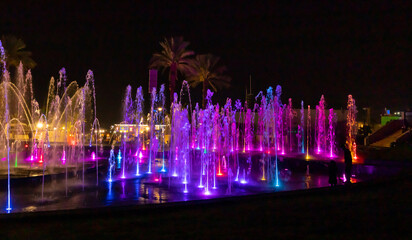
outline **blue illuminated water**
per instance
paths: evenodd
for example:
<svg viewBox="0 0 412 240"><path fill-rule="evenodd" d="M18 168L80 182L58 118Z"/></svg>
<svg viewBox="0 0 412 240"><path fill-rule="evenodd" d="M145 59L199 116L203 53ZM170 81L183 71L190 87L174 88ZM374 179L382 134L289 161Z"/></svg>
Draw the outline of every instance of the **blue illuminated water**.
<svg viewBox="0 0 412 240"><path fill-rule="evenodd" d="M118 177L111 182L107 180L107 172L100 171L100 179L106 179L97 186L94 167L85 172L85 186L83 191L82 175L80 171L76 176L72 170L69 175L67 198L65 191L65 174L59 175L46 176L42 201L42 181L40 177L13 179L12 198L13 212L50 211L67 209L90 208L110 206L121 206L147 204L159 204L169 202L197 200L243 195L256 194L279 191L290 191L309 188L328 187L328 181L327 162L320 161L288 160L280 158L276 166L279 166L279 176L273 185L267 184L259 180L260 172L254 170L248 179L244 179L243 172L240 176L240 181L228 184L228 176L217 177L216 188L210 188L206 191L198 186L198 181L188 182L182 185L180 180L172 177L169 182L168 173L159 173L161 177L157 181L152 178L153 174L143 175L139 178L122 179ZM395 174L400 168L390 168L355 164L353 172L354 182L367 180L389 174ZM5 200L7 193L6 184L1 184L0 193L0 199ZM162 157L155 161L157 165L162 166ZM343 163L338 163L339 169L343 172ZM0 212L5 214L7 208L3 207ZM121 170L117 169L116 175L121 176ZM4 207L7 202L0 202ZM192 176L195 180L200 176ZM310 164L307 172L307 164ZM254 158L260 157L257 154ZM102 170L106 166L101 166ZM2 179L0 183L6 180Z"/></svg>

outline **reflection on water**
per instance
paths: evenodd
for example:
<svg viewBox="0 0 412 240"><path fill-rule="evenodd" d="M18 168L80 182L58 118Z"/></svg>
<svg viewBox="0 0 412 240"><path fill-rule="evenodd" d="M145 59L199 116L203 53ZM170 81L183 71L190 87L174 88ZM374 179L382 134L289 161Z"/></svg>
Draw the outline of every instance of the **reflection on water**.
<svg viewBox="0 0 412 240"><path fill-rule="evenodd" d="M308 189L310 188L311 176L309 175L305 175L305 188Z"/></svg>
<svg viewBox="0 0 412 240"><path fill-rule="evenodd" d="M12 193L13 212L28 212L95 207L128 205L151 204L178 201L185 201L224 197L228 196L228 177L218 177L217 182L217 189L211 189L210 195L204 195L204 189L197 188L197 180L188 185L188 193L183 193L184 185L176 178L168 178L166 173L152 179L124 179L112 182L102 181L97 187L95 181L96 175L88 172L85 176L85 185L81 176L74 175L66 181L65 176L59 177L54 176L45 182L43 196L41 180L37 178L16 180L13 182ZM247 184L232 183L231 195L243 195L277 191L286 191L328 186L327 166L323 165L316 166L306 167L306 165L301 168L282 165L278 175L282 186L276 189L272 184L265 184L260 181L251 179ZM399 169L388 168L390 169L373 166L354 165L352 182L367 180L380 175L396 173ZM0 192L0 204L5 205L6 189L2 188ZM342 165L339 170L339 176L342 176L343 170ZM6 213L5 208L1 208L1 213ZM162 182L156 181L158 177ZM342 178L338 183L343 183ZM66 184L67 186L67 197L66 194Z"/></svg>
<svg viewBox="0 0 412 240"><path fill-rule="evenodd" d="M136 179L138 180L136 180L133 182L135 191L136 193L136 198L139 199L140 195L140 189L141 183L140 185L140 180Z"/></svg>
<svg viewBox="0 0 412 240"><path fill-rule="evenodd" d="M122 199L126 198L125 189L125 180L122 180L121 182L122 188L122 192L121 197Z"/></svg>
<svg viewBox="0 0 412 240"><path fill-rule="evenodd" d="M113 182L111 181L109 181L107 182L108 186L107 201L107 203L111 203L113 201L114 197L112 192L112 188Z"/></svg>

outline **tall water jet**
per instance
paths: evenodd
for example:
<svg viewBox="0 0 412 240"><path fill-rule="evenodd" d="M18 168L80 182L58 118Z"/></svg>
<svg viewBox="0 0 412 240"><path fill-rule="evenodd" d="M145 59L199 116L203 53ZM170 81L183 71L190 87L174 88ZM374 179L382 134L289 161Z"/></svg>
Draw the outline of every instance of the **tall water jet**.
<svg viewBox="0 0 412 240"><path fill-rule="evenodd" d="M235 181L239 181L240 164L239 159L239 149L240 133L240 123L242 108L242 104L240 100L241 99L237 99L235 103L235 113L234 113L236 119L236 117L237 112L239 116L237 120L235 119L236 131L236 133L234 134L236 150L236 159L235 163L236 171L236 176ZM236 124L237 121L239 124Z"/></svg>
<svg viewBox="0 0 412 240"><path fill-rule="evenodd" d="M206 98L207 102L207 106L204 112L203 119L204 127L203 129L205 133L204 136L205 145L203 157L204 157L205 165L206 181L205 190L205 194L208 195L210 194L209 187L210 175L211 173L210 164L212 164L212 151L213 138L212 140L213 132L213 117L214 107L212 103L212 98L213 94L214 93L209 90L207 90L207 96Z"/></svg>
<svg viewBox="0 0 412 240"><path fill-rule="evenodd" d="M255 106L255 110L256 108L258 112L258 119L262 119L261 120L265 118L265 110L266 100L261 91L256 97L255 100L257 103L257 99L261 94L261 103L260 107L256 102ZM259 151L263 152L263 148L264 142L266 135L265 127L267 124L266 125L264 121L258 121L258 126L257 133L261 136L259 142Z"/></svg>
<svg viewBox="0 0 412 240"><path fill-rule="evenodd" d="M114 181L113 180L113 175L116 162L116 157L114 151L114 147L113 145L110 151L110 154L108 159L109 163L108 180L110 182Z"/></svg>
<svg viewBox="0 0 412 240"><path fill-rule="evenodd" d="M133 101L131 95L131 87L129 84L126 89L126 92L124 100L123 111L123 121L126 125L130 124L133 118L132 119L133 105ZM121 178L126 178L125 172L126 170L126 162L127 158L126 151L127 142L129 137L128 134L129 130L128 132L127 130L123 137L122 135L121 137L122 141L123 153L122 174Z"/></svg>
<svg viewBox="0 0 412 240"><path fill-rule="evenodd" d="M281 99L282 89L280 85L277 85L276 88L276 100L277 98L276 107L278 109L276 109L278 117L277 118L277 124L276 122L277 128L277 150L284 154L284 150L283 125L284 124L283 117L283 105Z"/></svg>
<svg viewBox="0 0 412 240"><path fill-rule="evenodd" d="M213 125L213 130L212 134L213 144L212 154L213 158L213 189L216 189L216 173L217 175L216 169L216 165L219 164L219 169L220 167L220 162L218 157L218 164L216 160L216 155L219 155L220 145L220 119L219 104L216 104L212 117Z"/></svg>
<svg viewBox="0 0 412 240"><path fill-rule="evenodd" d="M356 145L355 138L357 129L356 128L356 118L357 110L355 102L355 99L351 96L353 95L348 95L347 110L348 110L347 115L347 124L346 122L347 128L347 134L346 141L349 147L349 149L352 153L354 159L357 159L356 150Z"/></svg>
<svg viewBox="0 0 412 240"><path fill-rule="evenodd" d="M136 96L135 100L136 104L136 115L135 113L136 118L137 132L136 137L137 135L136 159L136 174L134 175L139 176L140 174L140 160L142 153L141 145L142 145L140 138L140 134L141 130L140 127L143 115L143 109L144 99L141 85L137 90L136 92Z"/></svg>
<svg viewBox="0 0 412 240"><path fill-rule="evenodd" d="M334 157L335 138L335 127L336 115L333 110L333 108L329 109L329 114L328 118L329 126L328 131L329 149L329 157Z"/></svg>
<svg viewBox="0 0 412 240"><path fill-rule="evenodd" d="M282 118L281 112L282 106L281 108L281 103L279 99L281 92L281 88L279 94L278 88L276 89L277 95L274 99L272 104L273 106L273 110L274 114L273 115L274 119L273 120L273 136L274 142L275 160L275 164L274 162L275 168L275 186L279 188L279 177L278 164L279 136L279 128L278 124L280 123L279 118Z"/></svg>
<svg viewBox="0 0 412 240"><path fill-rule="evenodd" d="M19 65L17 69L16 82L17 87L20 91L21 95L24 97L26 94L27 85L25 80L27 79L24 76L24 71L22 62L20 61ZM19 121L23 121L23 117L22 106L19 104L17 104L17 117Z"/></svg>
<svg viewBox="0 0 412 240"><path fill-rule="evenodd" d="M155 147L154 145L155 135L154 137L155 129L155 121L154 110L156 99L156 88L153 88L151 94L151 100L150 119L150 137L149 156L148 169L147 173L150 174L152 173L152 152L155 151L154 148ZM154 153L154 158L156 155L156 153Z"/></svg>
<svg viewBox="0 0 412 240"><path fill-rule="evenodd" d="M190 169L189 165L190 157L189 153L190 145L190 124L188 118L188 113L187 109L185 109L180 113L182 114L181 119L181 143L180 150L182 154L181 155L183 160L182 165L183 163L182 169L183 173L181 174L183 178L182 184L183 183L184 185L184 193L188 193L188 186L190 173Z"/></svg>
<svg viewBox="0 0 412 240"><path fill-rule="evenodd" d="M184 91L188 92L187 93L187 96L189 104L189 110L188 108L189 113L192 113L192 105L190 91L190 84L185 80L183 80L181 89L180 94L180 102L184 101L183 100ZM163 92L164 90L164 85L163 87ZM164 100L164 96L163 94L163 98ZM164 103L163 104L164 106ZM190 116L189 117L190 119Z"/></svg>
<svg viewBox="0 0 412 240"><path fill-rule="evenodd" d="M172 116L171 121L171 135L169 159L170 164L173 178L178 176L178 165L179 145L180 140L178 137L180 129L179 130L180 123L179 118L179 114L181 107L181 106L178 102L178 97L176 93L174 95L174 99L171 106L170 111Z"/></svg>
<svg viewBox="0 0 412 240"><path fill-rule="evenodd" d="M40 153L39 159L40 157L39 163L42 164L43 169L42 170L42 191L41 196L43 202L44 196L44 184L45 176L46 164L46 160L43 158L48 155L47 154L48 149L50 145L49 140L47 128L47 120L46 116L42 113L36 127L36 132L34 138L38 140L39 143Z"/></svg>
<svg viewBox="0 0 412 240"><path fill-rule="evenodd" d="M95 148L95 152L92 153L92 158L94 162L95 160L96 172L96 186L98 186L99 182L99 159L97 153L98 155L98 142L100 130L100 124L97 118L95 118L92 125L92 130L90 136L90 141L89 146L92 147L92 140L93 134L94 132L95 140L95 144L96 144Z"/></svg>
<svg viewBox="0 0 412 240"><path fill-rule="evenodd" d="M300 124L299 125L298 123L296 136L297 140L297 144L298 142L297 146L298 152L301 152L302 144L302 128Z"/></svg>
<svg viewBox="0 0 412 240"><path fill-rule="evenodd" d="M2 45L2 42L0 40L0 59L2 63L2 75L3 81L5 110L4 115L6 143L8 174L8 180L7 201L7 206L6 210L9 212L12 210L11 205L10 181L10 156L9 135L9 114L8 97L7 86L10 80L9 78L10 78L9 74L6 68L6 57L4 49Z"/></svg>
<svg viewBox="0 0 412 240"><path fill-rule="evenodd" d="M159 101L160 105L158 109L159 116L161 120L160 121L160 122L162 125L160 129L160 135L159 140L161 141L162 145L162 167L160 171L162 172L166 172L165 163L165 129L166 131L165 124L165 108L164 110L165 104L165 97L164 93L165 87L163 83L160 88L159 95ZM190 92L189 94L189 100L190 98Z"/></svg>
<svg viewBox="0 0 412 240"><path fill-rule="evenodd" d="M230 166L230 163L231 157L233 153L233 147L234 149L233 140L234 140L232 134L236 132L231 130L232 127L234 119L231 103L231 99L227 97L226 103L223 108L222 111L223 116L222 121L222 127L223 131L221 131L222 137L223 145L220 149L220 152L222 156L222 164L223 170L227 170ZM218 173L219 176L223 176L223 173L221 169L221 165L220 161L219 160L219 166ZM219 154L219 159L220 160L220 156Z"/></svg>
<svg viewBox="0 0 412 240"><path fill-rule="evenodd" d="M119 149L117 157L117 168L120 169L121 169L122 163L122 157L121 150Z"/></svg>
<svg viewBox="0 0 412 240"><path fill-rule="evenodd" d="M300 112L301 120L301 153L304 154L305 152L305 129L304 112L304 102L302 99L301 104L301 108Z"/></svg>
<svg viewBox="0 0 412 240"><path fill-rule="evenodd" d="M197 132L198 134L197 127L197 118L198 108L198 104L196 104L195 109L192 113L191 130L191 148L194 149L196 148L198 141L198 137Z"/></svg>
<svg viewBox="0 0 412 240"><path fill-rule="evenodd" d="M281 149L281 154L284 155L285 153L285 149L284 144L285 146L284 133L284 116L283 118L285 111L286 113L285 109L286 105L279 105L279 123L280 131Z"/></svg>
<svg viewBox="0 0 412 240"><path fill-rule="evenodd" d="M286 116L288 121L288 125L289 139L289 152L292 152L292 123L293 119L296 114L296 113L293 109L292 100L293 99L289 98L289 103L287 107L287 116Z"/></svg>
<svg viewBox="0 0 412 240"><path fill-rule="evenodd" d="M66 156L68 137L68 117L67 106L64 112L65 116L64 139L63 149L62 156L63 162L65 166L65 187L66 198L68 195L68 164L66 164ZM64 93L65 93L67 92L66 81L67 81L66 72L65 68L62 68L59 72L59 80L57 85L56 94L58 96L60 86L63 85ZM65 94L63 94L62 99L64 107L65 106L66 106L70 103L71 105L71 100L67 98L70 98Z"/></svg>
<svg viewBox="0 0 412 240"><path fill-rule="evenodd" d="M198 141L198 145L197 149L200 150L200 166L199 183L198 188L202 188L204 187L203 182L203 177L205 169L204 151L202 151L204 142L204 132L203 130L205 126L204 127L203 120L203 109L200 109L197 114L198 129L197 131Z"/></svg>
<svg viewBox="0 0 412 240"><path fill-rule="evenodd" d="M92 125L92 130L90 135L90 139L92 139L93 131L95 132L95 144L96 144L95 148L95 152L94 159L95 157L96 175L96 184L98 187L99 181L99 168L98 147L98 135L100 131L100 126L99 122L97 118L96 96L95 89L95 85L94 81L95 81L93 72L89 69L86 76L86 84L84 84L88 87L90 86L91 88L93 100L93 109L94 117ZM90 146L91 148L91 144L90 142Z"/></svg>
<svg viewBox="0 0 412 240"><path fill-rule="evenodd" d="M54 77L51 77L49 84L49 86L46 105L46 117L49 118L49 116L53 115L54 108L58 105L56 104L52 104L58 101L60 100L58 99L56 101L55 88L55 81ZM56 116L57 115L53 116L56 117ZM58 95L56 96L58 97ZM53 120L55 120L54 118Z"/></svg>
<svg viewBox="0 0 412 240"><path fill-rule="evenodd" d="M309 159L309 149L311 133L311 112L310 105L308 105L307 114L307 123L306 128L307 132L306 137L306 159Z"/></svg>
<svg viewBox="0 0 412 240"><path fill-rule="evenodd" d="M325 123L326 119L325 114L325 103L324 96L322 95L318 106L316 106L316 129L315 127L316 132L316 136L317 152L318 154L323 151L325 150L326 136L326 125Z"/></svg>
<svg viewBox="0 0 412 240"><path fill-rule="evenodd" d="M275 150L275 158L277 157L276 134L277 129L276 124L276 117L278 105L277 97L273 97L273 87L268 87L266 97L262 97L262 107L264 111L264 117L265 129L264 138L266 142L266 151L264 150L264 157L266 168L266 179L269 181L273 181L273 166L271 152L273 146ZM271 139L271 135L274 141L272 147ZM265 181L265 178L260 179Z"/></svg>
<svg viewBox="0 0 412 240"><path fill-rule="evenodd" d="M84 149L85 141L85 134L86 136L85 130L86 112L85 114L86 109L85 104L86 106L86 88L82 88L81 91L80 98L78 98L79 111L80 119L79 118L80 124L79 123L80 127L81 134L79 137L80 141L81 142L77 141L80 146L81 150L81 154L78 156L81 157L82 163L82 187L84 191L85 183L85 153Z"/></svg>

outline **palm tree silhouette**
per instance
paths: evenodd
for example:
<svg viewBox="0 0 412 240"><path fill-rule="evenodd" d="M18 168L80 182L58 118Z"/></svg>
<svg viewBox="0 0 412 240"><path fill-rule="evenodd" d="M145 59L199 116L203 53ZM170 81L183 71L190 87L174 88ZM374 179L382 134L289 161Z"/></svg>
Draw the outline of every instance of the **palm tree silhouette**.
<svg viewBox="0 0 412 240"><path fill-rule="evenodd" d="M185 74L190 66L191 62L191 58L194 54L194 52L187 49L189 42L183 40L183 37L173 37L169 38L165 38L163 42L159 42L163 50L159 53L154 53L150 61L149 66L150 69L154 68L157 69L162 69L164 71L169 68L169 81L170 101L173 102L173 96L175 89L177 77L178 72Z"/></svg>
<svg viewBox="0 0 412 240"><path fill-rule="evenodd" d="M189 68L187 81L192 87L196 87L201 83L203 83L202 101L203 109L206 104L206 96L207 90L210 86L216 93L220 89L230 87L231 78L225 74L226 70L227 70L225 66L219 64L220 58L211 54L200 54L202 55L197 55L190 65L191 67Z"/></svg>
<svg viewBox="0 0 412 240"><path fill-rule="evenodd" d="M11 67L15 67L16 69L19 65L21 61L23 65L23 66L28 69L32 69L36 66L36 62L31 58L32 54L31 52L26 50L26 45L23 41L23 40L12 35L3 35L1 39L3 46L5 50L6 58L6 68L8 69Z"/></svg>

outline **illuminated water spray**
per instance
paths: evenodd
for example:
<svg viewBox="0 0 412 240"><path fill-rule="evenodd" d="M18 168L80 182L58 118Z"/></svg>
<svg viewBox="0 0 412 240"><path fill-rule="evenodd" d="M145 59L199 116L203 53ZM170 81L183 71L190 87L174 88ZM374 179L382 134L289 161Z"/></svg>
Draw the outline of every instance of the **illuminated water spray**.
<svg viewBox="0 0 412 240"><path fill-rule="evenodd" d="M269 154L263 150L263 145L267 146L268 152L270 148L269 144L269 130L268 132L269 122L271 117L267 110L267 105L266 98L263 94L263 92L260 92L256 97L256 101L259 96L261 96L261 103L259 107L256 103L255 108L258 112L258 117L260 120L258 123L258 134L260 134L260 144L259 149L262 153L262 158L260 162L261 162L262 166L262 174L261 181L266 181L266 169L265 167L268 161L267 162L266 154Z"/></svg>
<svg viewBox="0 0 412 240"><path fill-rule="evenodd" d="M158 112L160 116L160 121L162 125L165 125L165 108L164 110L165 102L165 97L164 93L165 87L163 83L160 88L159 95L160 108L159 106L158 111ZM160 171L162 172L166 172L165 163L165 127L161 127L160 135L160 139L162 143L162 167Z"/></svg>
<svg viewBox="0 0 412 240"><path fill-rule="evenodd" d="M318 105L316 107L316 129L315 127L316 135L316 143L317 153L323 152L326 146L326 126L325 121L326 123L325 110L325 103L324 96L322 95Z"/></svg>
<svg viewBox="0 0 412 240"><path fill-rule="evenodd" d="M169 155L172 174L173 177L178 177L178 173L179 169L178 170L179 150L180 140L179 136L180 130L180 122L181 124L180 117L181 106L178 102L178 97L176 93L174 95L174 100L171 106L171 112L172 116L171 123L171 136L170 149L170 153Z"/></svg>
<svg viewBox="0 0 412 240"><path fill-rule="evenodd" d="M284 154L284 123L283 119L284 107L281 100L282 88L280 85L277 85L276 90L276 103L275 109L277 117L276 118L276 124L277 134L276 132L277 138L277 151L281 151L281 154Z"/></svg>
<svg viewBox="0 0 412 240"><path fill-rule="evenodd" d="M204 130L205 149L204 150L204 161L205 165L204 169L206 177L205 182L205 187L204 194L208 195L212 193L210 191L209 189L211 177L210 175L214 176L214 173L210 167L211 164L213 164L213 154L215 154L211 151L213 147L213 113L215 109L212 103L212 98L213 94L214 93L209 90L208 89L206 98L207 102L207 106L204 112L203 118Z"/></svg>
<svg viewBox="0 0 412 240"><path fill-rule="evenodd" d="M304 101L301 101L301 108L300 112L301 120L301 132L300 130L301 134L301 152L302 154L305 153L305 129L304 112Z"/></svg>
<svg viewBox="0 0 412 240"><path fill-rule="evenodd" d="M62 156L61 160L63 165L65 165L66 161L66 153L63 149ZM32 156L31 157L31 161L33 161Z"/></svg>
<svg viewBox="0 0 412 240"><path fill-rule="evenodd" d="M86 77L86 82L85 86L91 89L92 93L93 101L93 111L94 117L92 126L92 130L90 136L90 142L89 144L91 148L92 143L92 139L93 133L94 131L95 141L95 151L92 156L92 160L95 161L96 171L96 186L98 186L99 182L99 161L97 156L95 155L98 155L98 143L100 131L100 124L97 118L97 111L96 104L97 106L96 100L96 96L94 80L94 75L92 71L88 70Z"/></svg>
<svg viewBox="0 0 412 240"><path fill-rule="evenodd" d="M132 111L133 113L133 101L131 95L131 87L129 84L126 89L126 92L123 104L123 122L128 126L133 120ZM127 129L125 133L124 138L122 136L123 153L122 174L121 178L125 178L126 164L127 157L126 152L127 154L126 149L128 138L129 129ZM119 150L119 155L120 153L120 148Z"/></svg>
<svg viewBox="0 0 412 240"><path fill-rule="evenodd" d="M357 159L355 137L357 129L356 128L356 118L357 110L355 102L355 99L351 96L353 95L348 95L347 110L348 110L347 115L347 135L346 140L348 144L349 148L349 149L352 153L354 159Z"/></svg>
<svg viewBox="0 0 412 240"><path fill-rule="evenodd" d="M136 136L137 140L136 153L136 171L135 175L138 176L140 175L140 162L143 156L142 153L141 149L142 147L142 143L140 133L141 131L140 126L142 121L143 113L143 109L144 99L142 89L142 87L138 87L140 88L137 88L135 101L136 107L136 112L135 117L136 117L135 121L137 126Z"/></svg>
<svg viewBox="0 0 412 240"><path fill-rule="evenodd" d="M110 151L110 155L108 159L109 163L108 180L110 182L114 181L113 180L114 169L115 167L116 161L116 157L114 152L114 148L112 145L112 149Z"/></svg>
<svg viewBox="0 0 412 240"><path fill-rule="evenodd" d="M240 168L239 155L239 150L240 132L240 124L235 124L236 133L234 135L235 141L234 139L235 143L234 143L236 147L235 150L235 161L236 175L235 180L236 182L239 181ZM235 111L234 115L236 120L236 114L239 113L238 121L241 117L240 114L242 111L242 104L240 100L238 98L235 103Z"/></svg>
<svg viewBox="0 0 412 240"><path fill-rule="evenodd" d="M307 132L306 137L306 159L308 160L310 158L309 155L309 149L311 133L311 122L310 105L308 105L307 116L307 123L306 128Z"/></svg>
<svg viewBox="0 0 412 240"><path fill-rule="evenodd" d="M334 127L336 119L336 115L333 110L333 108L329 109L329 114L328 118L329 126L328 131L329 149L329 157L334 157L335 138L335 127Z"/></svg>
<svg viewBox="0 0 412 240"><path fill-rule="evenodd" d="M287 107L286 117L288 121L288 125L289 139L289 152L292 152L292 142L293 144L292 137L292 123L293 119L296 115L296 113L293 109L292 100L293 99L289 98L289 103Z"/></svg>
<svg viewBox="0 0 412 240"><path fill-rule="evenodd" d="M274 140L275 158L275 186L279 188L279 180L278 161L278 153L279 147L278 149L279 143L279 128L278 124L282 123L277 119L282 118L281 111L282 113L281 108L282 110L280 99L279 101L280 94L278 94L278 88L276 89L277 95L274 100L273 104L274 112L274 119L273 136Z"/></svg>
<svg viewBox="0 0 412 240"><path fill-rule="evenodd" d="M153 88L151 94L151 100L150 119L150 139L149 156L148 169L147 173L150 174L152 173L152 154L154 154L153 158L154 156L154 159L156 154L154 151L158 149L154 147L155 129L155 121L154 110L156 99L156 88Z"/></svg>
<svg viewBox="0 0 412 240"><path fill-rule="evenodd" d="M219 104L216 104L215 108L213 112L213 118L212 116L213 126L212 124L213 130L212 134L213 144L212 154L213 162L212 161L213 169L213 189L217 189L216 183L216 179L217 171L216 166L217 164L220 172L220 158L218 157L220 149L220 130L221 132L220 123L220 119Z"/></svg>
<svg viewBox="0 0 412 240"><path fill-rule="evenodd" d="M122 157L121 150L119 149L117 157L117 168L120 169L121 167Z"/></svg>
<svg viewBox="0 0 412 240"><path fill-rule="evenodd" d="M253 121L252 123L253 118L251 109L246 109L245 115L244 134L244 145L243 152L252 150L251 149L251 148L253 137Z"/></svg>
<svg viewBox="0 0 412 240"><path fill-rule="evenodd" d="M90 135L90 139L89 146L92 147L92 141L93 135L95 138L95 151L92 152L92 160L95 161L96 171L96 186L98 186L99 182L99 160L97 156L98 152L98 143L100 128L100 124L97 118L94 119L92 126L92 131ZM94 131L94 135L93 133Z"/></svg>
<svg viewBox="0 0 412 240"><path fill-rule="evenodd" d="M7 201L7 205L6 209L9 213L12 210L11 205L10 181L10 155L9 134L9 114L8 97L7 86L10 80L9 78L10 78L9 74L6 69L6 57L4 49L0 40L0 59L3 66L2 67L2 75L3 81L5 110L4 119L5 125L6 125L5 129L6 143L7 156L8 176L8 184Z"/></svg>
<svg viewBox="0 0 412 240"><path fill-rule="evenodd" d="M182 168L183 174L182 172L183 179L182 183L184 184L184 193L188 193L188 188L190 172L189 160L190 156L190 128L191 126L188 119L188 111L189 110L185 109L181 112L181 129L182 133L181 134L181 147L180 147L182 154L182 160L183 158L182 164L183 164Z"/></svg>

